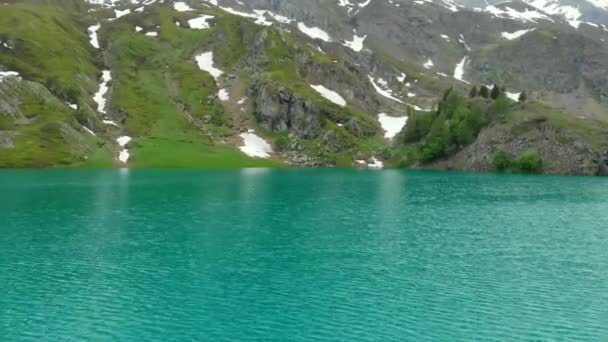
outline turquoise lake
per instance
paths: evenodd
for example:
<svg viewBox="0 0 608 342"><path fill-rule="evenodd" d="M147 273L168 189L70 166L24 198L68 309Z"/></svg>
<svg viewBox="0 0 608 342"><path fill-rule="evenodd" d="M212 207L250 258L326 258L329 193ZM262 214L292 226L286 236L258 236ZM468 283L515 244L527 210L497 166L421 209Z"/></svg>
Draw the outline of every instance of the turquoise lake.
<svg viewBox="0 0 608 342"><path fill-rule="evenodd" d="M96 170L0 171L0 341L608 341L608 178L474 174L421 171L313 170Z"/></svg>

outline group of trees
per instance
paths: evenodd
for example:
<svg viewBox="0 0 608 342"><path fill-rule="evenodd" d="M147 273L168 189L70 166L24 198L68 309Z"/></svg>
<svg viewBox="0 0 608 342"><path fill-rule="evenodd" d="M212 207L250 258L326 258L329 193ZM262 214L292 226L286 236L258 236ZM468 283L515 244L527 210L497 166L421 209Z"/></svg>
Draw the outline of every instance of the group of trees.
<svg viewBox="0 0 608 342"><path fill-rule="evenodd" d="M470 91L469 96L471 98L479 97L496 99L505 94L505 89L500 87L495 84L491 89L484 85L482 85L478 88L477 86L473 86Z"/></svg>
<svg viewBox="0 0 608 342"><path fill-rule="evenodd" d="M481 129L487 125L491 118L499 117L507 114L511 107L512 103L507 97L505 88L495 84L491 89L483 85L479 87L473 85L467 98L451 88L446 91L438 104L436 111L428 113L416 112L410 109L408 122L401 136L402 142L406 144L418 143L418 151L416 159L425 162L433 161L452 154L475 141ZM518 159L506 167L510 169L516 168L524 172L533 172L537 167L534 160L523 159L520 164ZM521 92L519 99L520 103L526 101L527 97L526 92Z"/></svg>
<svg viewBox="0 0 608 342"><path fill-rule="evenodd" d="M480 130L488 123L482 104L467 100L464 96L456 91L448 89L439 103L437 112L427 113L420 113L410 112L407 126L402 137L405 143L423 142L420 149L420 159L425 162L432 161L453 153L461 148L474 142Z"/></svg>
<svg viewBox="0 0 608 342"><path fill-rule="evenodd" d="M469 95L470 98L480 97L488 99L490 98L496 100L501 97L505 96L506 91L506 87L501 87L495 83L491 89L484 85L479 86L481 87L473 86L471 89ZM527 99L527 93L523 90L519 95L518 102L525 102Z"/></svg>

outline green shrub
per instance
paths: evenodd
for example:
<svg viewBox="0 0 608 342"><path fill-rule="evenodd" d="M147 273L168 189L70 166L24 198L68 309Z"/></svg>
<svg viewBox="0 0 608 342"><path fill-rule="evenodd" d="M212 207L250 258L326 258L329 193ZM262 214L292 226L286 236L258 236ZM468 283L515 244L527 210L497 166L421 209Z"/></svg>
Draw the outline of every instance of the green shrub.
<svg viewBox="0 0 608 342"><path fill-rule="evenodd" d="M505 151L499 150L494 155L492 163L494 170L498 171L499 172L504 172L508 171L511 167L511 161L509 157Z"/></svg>
<svg viewBox="0 0 608 342"><path fill-rule="evenodd" d="M533 150L529 150L524 152L519 156L512 162L512 167L513 171L517 172L526 173L541 173L543 168L543 163L541 158L537 151Z"/></svg>
<svg viewBox="0 0 608 342"><path fill-rule="evenodd" d="M276 151L283 151L288 147L289 141L287 137L283 135L278 137L274 140L274 147Z"/></svg>
<svg viewBox="0 0 608 342"><path fill-rule="evenodd" d="M426 162L432 161L440 158L444 156L446 151L446 146L444 142L440 140L438 140L425 145L422 150L422 154L421 159Z"/></svg>
<svg viewBox="0 0 608 342"><path fill-rule="evenodd" d="M496 114L502 115L506 114L509 110L511 105L510 100L506 97L502 96L498 98L497 98L492 106L492 111Z"/></svg>

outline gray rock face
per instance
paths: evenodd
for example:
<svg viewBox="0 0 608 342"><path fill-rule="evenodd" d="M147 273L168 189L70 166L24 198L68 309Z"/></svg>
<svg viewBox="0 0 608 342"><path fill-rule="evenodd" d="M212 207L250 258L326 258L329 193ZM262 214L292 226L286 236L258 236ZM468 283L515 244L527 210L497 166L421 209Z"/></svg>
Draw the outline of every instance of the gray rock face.
<svg viewBox="0 0 608 342"><path fill-rule="evenodd" d="M448 160L445 166L458 169L480 171L493 171L492 163L494 154L499 150L506 152L510 156L515 157L528 150L533 149L538 152L543 161L543 172L549 174L595 175L600 173L599 154L580 138L574 134L554 129L542 124L530 124L529 130L525 134L514 136L511 126L497 124L483 130L475 142Z"/></svg>
<svg viewBox="0 0 608 342"><path fill-rule="evenodd" d="M13 139L16 133L11 131L0 131L0 148L3 149L10 149L14 148L14 144Z"/></svg>
<svg viewBox="0 0 608 342"><path fill-rule="evenodd" d="M307 58L301 57L298 62L301 77L305 79L310 79L312 84L322 84L328 88L337 90L346 101L367 113L376 113L378 110L379 102L370 86L367 76L362 73L361 70L354 65L347 64L343 67L338 67L330 65L314 63Z"/></svg>
<svg viewBox="0 0 608 342"><path fill-rule="evenodd" d="M293 132L298 136L304 138L314 138L318 137L321 125L320 118L322 114L319 109L311 102L297 97L284 87L277 88L269 83L263 82L258 82L251 88L251 92L255 99L255 115L260 126L269 131L276 132Z"/></svg>
<svg viewBox="0 0 608 342"><path fill-rule="evenodd" d="M475 55L471 67L477 79L488 80L490 74L513 79L512 84L518 84L527 89L542 89L562 93L572 93L583 83L589 84L593 96L608 96L608 90L606 81L608 74L608 52L600 43L576 34L534 31L527 34L513 42L493 49L480 52Z"/></svg>
<svg viewBox="0 0 608 342"><path fill-rule="evenodd" d="M20 102L17 89L19 86L20 81L13 79L7 78L0 82L0 115L8 115L14 117L20 115L20 109L19 111Z"/></svg>
<svg viewBox="0 0 608 342"><path fill-rule="evenodd" d="M608 175L608 151L605 151L601 153L599 159L599 170L598 175L600 175L604 176Z"/></svg>
<svg viewBox="0 0 608 342"><path fill-rule="evenodd" d="M433 0L417 2L407 0L372 1L365 7L352 10L338 5L338 1L311 0L249 0L242 7L236 0L220 0L220 4L245 10L266 9L289 17L308 26L316 26L326 31L333 39L332 44L314 40L315 44L334 54L345 40L351 40L354 34L366 37L363 51L354 52L344 47L342 54L365 76L383 77L402 98L410 92L416 94L415 104L428 109L433 101L431 88L464 87L463 83L452 78L456 66L466 55L469 59L464 68L464 79L472 83L490 84L499 83L514 91L526 90L535 93L534 98L569 111L580 111L583 115L596 117L602 112L608 113L608 28L602 24L608 24L608 8L583 0L512 1L488 0ZM409 89L403 89L394 80L399 73L396 69L373 61L380 59L393 65L401 63L400 69L410 75L409 69L430 77ZM491 4L503 11L536 12L544 19L527 20L509 16L499 17L482 9ZM582 15L576 20L591 21L592 25L581 23L578 28L558 12L569 13L568 19L578 10ZM502 34L532 29L536 30L514 40L505 39ZM435 64L426 70L422 65L430 58ZM291 25L292 34L308 38ZM369 103L356 103L367 110ZM354 100L360 97L358 93L352 93Z"/></svg>

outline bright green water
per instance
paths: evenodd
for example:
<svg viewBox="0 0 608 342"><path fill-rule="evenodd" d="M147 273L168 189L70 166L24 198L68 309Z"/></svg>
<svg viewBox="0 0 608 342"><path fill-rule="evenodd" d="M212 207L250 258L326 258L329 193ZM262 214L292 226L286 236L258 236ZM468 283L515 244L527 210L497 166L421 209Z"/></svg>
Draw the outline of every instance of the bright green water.
<svg viewBox="0 0 608 342"><path fill-rule="evenodd" d="M1 171L0 181L0 341L410 341L551 341L555 340L608 341L608 179L425 172L334 170L155 171L151 170Z"/></svg>

